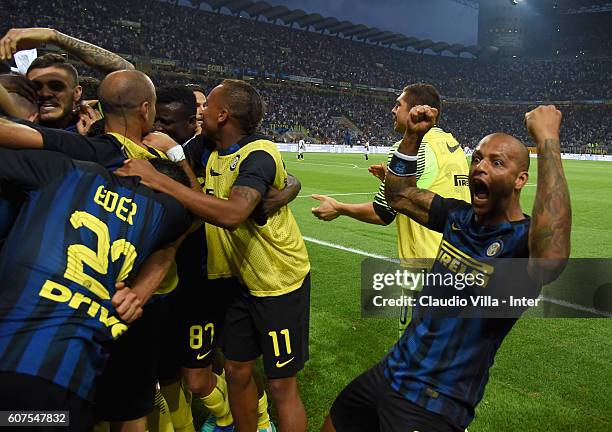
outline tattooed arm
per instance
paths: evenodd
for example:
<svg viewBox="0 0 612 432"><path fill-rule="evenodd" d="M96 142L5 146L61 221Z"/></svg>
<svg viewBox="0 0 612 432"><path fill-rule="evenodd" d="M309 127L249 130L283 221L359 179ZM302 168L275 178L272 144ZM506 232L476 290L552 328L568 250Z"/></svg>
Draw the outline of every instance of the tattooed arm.
<svg viewBox="0 0 612 432"><path fill-rule="evenodd" d="M10 60L13 54L17 51L24 49L29 49L38 47L43 43L48 43L53 44L63 49L81 60L87 65L105 74L118 70L129 69L133 70L134 66L129 62L116 54L92 44L72 37L64 34L56 30L47 28L27 28L23 29L11 29L0 41L0 60Z"/></svg>
<svg viewBox="0 0 612 432"><path fill-rule="evenodd" d="M562 272L570 255L571 213L571 206L569 192L563 169L560 151L559 129L562 115L554 106L541 106L526 114L525 119L526 125L537 146L538 156L538 175L536 195L533 210L531 226L529 234L529 249L530 253L529 268L529 274L535 280L544 284L554 281Z"/></svg>
<svg viewBox="0 0 612 432"><path fill-rule="evenodd" d="M229 199L221 199L192 189L156 171L150 163L144 160L130 159L122 167L114 173L123 176L137 176L141 178L141 182L147 186L158 191L172 196L196 216L211 224L230 230L235 230L248 218L262 198L261 194L255 189L244 186L234 186L231 190Z"/></svg>
<svg viewBox="0 0 612 432"><path fill-rule="evenodd" d="M427 225L429 220L429 211L435 194L428 190L417 188L417 180L416 175L405 177L395 175L389 170L385 179L385 196L388 204L398 212L406 215L422 225ZM410 156L416 156L424 135L434 126L438 113L437 109L426 106L415 106L410 111L407 121L407 128L399 148L399 153Z"/></svg>

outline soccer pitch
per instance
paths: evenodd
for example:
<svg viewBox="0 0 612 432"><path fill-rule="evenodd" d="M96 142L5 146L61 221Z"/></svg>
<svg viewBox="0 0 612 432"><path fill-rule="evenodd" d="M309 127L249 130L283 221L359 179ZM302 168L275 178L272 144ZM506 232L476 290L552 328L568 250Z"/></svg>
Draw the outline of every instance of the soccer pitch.
<svg viewBox="0 0 612 432"><path fill-rule="evenodd" d="M287 170L302 182L301 194L290 206L306 239L312 268L310 343L310 360L299 376L300 389L308 417L308 431L318 431L335 397L351 380L381 359L397 339L397 320L387 319L362 319L360 311L360 266L365 253L397 258L396 229L394 224L386 227L365 224L343 217L331 222L319 221L310 212L319 203L309 197L312 193L332 195L340 201L355 203L371 201L379 186L379 181L367 172L368 165L385 161L386 155L371 155L367 162L363 155L305 154L305 161L297 161L294 153L284 153ZM521 319L505 340L497 356L484 397L477 410L476 420L469 428L470 432L539 431L612 431L612 319ZM612 216L609 205L612 188L612 162L564 161L573 207L572 257L612 257ZM535 194L536 160L532 160L530 180L522 195L523 211L530 215ZM205 416L200 401L194 403L194 419L198 425Z"/></svg>
<svg viewBox="0 0 612 432"><path fill-rule="evenodd" d="M395 224L386 227L370 225L343 217L331 222L318 221L310 212L319 203L309 197L313 193L333 195L340 201L354 203L370 201L379 185L379 181L367 172L368 165L386 160L385 155L370 155L370 161L365 161L363 155L345 155L305 153L305 161L296 161L296 154L283 154L288 171L300 179L303 187L299 196L290 206L306 239L312 267L310 360L299 376L300 388L309 419L308 431L318 431L336 395L355 377L381 359L397 337L396 320L362 319L360 313L360 265L364 257L357 251L397 258ZM469 431L611 431L612 425L612 321L607 319L524 319L517 323L498 353L484 397ZM612 162L564 161L573 206L572 257L606 257L612 255L612 216L609 205L612 188ZM536 160L532 160L531 178L522 195L523 210L530 215L536 188Z"/></svg>

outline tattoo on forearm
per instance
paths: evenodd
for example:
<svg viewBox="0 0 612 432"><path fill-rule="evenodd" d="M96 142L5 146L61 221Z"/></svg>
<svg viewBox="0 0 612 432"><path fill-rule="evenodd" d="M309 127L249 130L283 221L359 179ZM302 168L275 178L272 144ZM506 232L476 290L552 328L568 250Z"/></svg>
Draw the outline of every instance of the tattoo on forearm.
<svg viewBox="0 0 612 432"><path fill-rule="evenodd" d="M538 155L538 181L536 197L533 210L533 218L530 236L530 253L536 257L547 257L551 253L555 255L569 254L569 250L571 226L571 206L569 192L560 157L558 154L559 140L547 139L541 149Z"/></svg>
<svg viewBox="0 0 612 432"><path fill-rule="evenodd" d="M416 188L416 177L405 177L387 176L385 180L385 195L389 204L397 211L408 216L422 224L427 224L429 216L429 211L434 194L430 190Z"/></svg>
<svg viewBox="0 0 612 432"><path fill-rule="evenodd" d="M62 33L58 32L57 39L57 44L67 51L79 58L86 64L103 72L108 73L119 70L128 69L135 69L132 64L118 55L95 45L89 43L69 36Z"/></svg>
<svg viewBox="0 0 612 432"><path fill-rule="evenodd" d="M257 204L261 200L261 196L258 191L249 187L237 186L232 188L232 192L242 197L247 201L249 205Z"/></svg>

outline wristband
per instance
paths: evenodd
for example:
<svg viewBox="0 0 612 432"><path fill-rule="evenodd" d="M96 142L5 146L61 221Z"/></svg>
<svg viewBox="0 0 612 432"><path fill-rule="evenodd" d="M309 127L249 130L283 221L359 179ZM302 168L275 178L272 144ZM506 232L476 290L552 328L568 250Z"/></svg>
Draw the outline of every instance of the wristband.
<svg viewBox="0 0 612 432"><path fill-rule="evenodd" d="M406 177L415 176L417 172L417 156L411 156L405 155L396 151L393 156L390 162L388 167L388 171L392 174L396 176L402 177Z"/></svg>
<svg viewBox="0 0 612 432"><path fill-rule="evenodd" d="M182 146L181 145L177 145L167 150L166 154L171 161L176 162L180 162L184 160L185 160L185 154Z"/></svg>

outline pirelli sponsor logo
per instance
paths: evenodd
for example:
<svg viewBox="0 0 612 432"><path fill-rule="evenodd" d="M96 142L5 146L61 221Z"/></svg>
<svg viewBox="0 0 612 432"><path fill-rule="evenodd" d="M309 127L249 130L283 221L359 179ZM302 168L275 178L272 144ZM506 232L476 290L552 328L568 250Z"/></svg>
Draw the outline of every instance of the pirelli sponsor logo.
<svg viewBox="0 0 612 432"><path fill-rule="evenodd" d="M458 249L450 243L443 239L441 243L437 258L437 261L453 273L460 273L464 274L469 273L476 275L480 274L482 279L484 282L482 287L486 287L491 276L494 272L494 266L484 263L473 258Z"/></svg>
<svg viewBox="0 0 612 432"><path fill-rule="evenodd" d="M469 179L468 175L454 175L454 182L455 186L469 186Z"/></svg>

